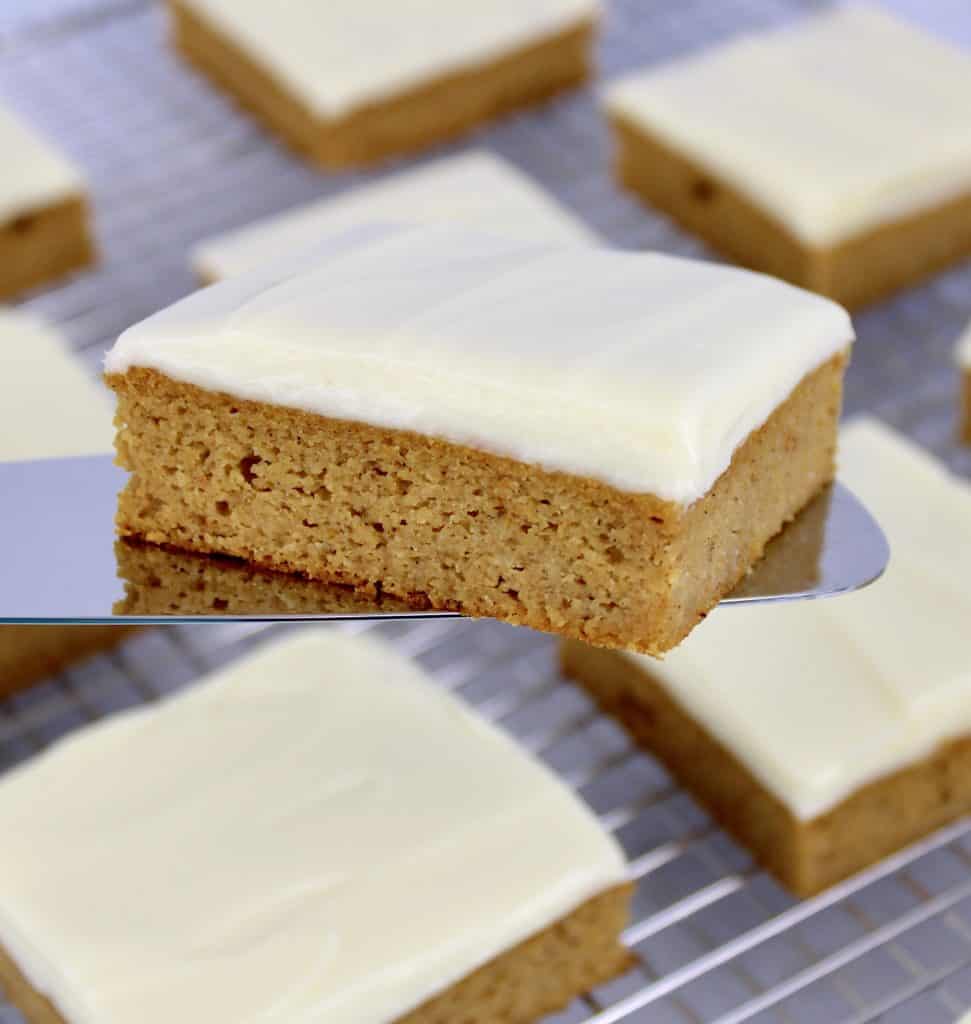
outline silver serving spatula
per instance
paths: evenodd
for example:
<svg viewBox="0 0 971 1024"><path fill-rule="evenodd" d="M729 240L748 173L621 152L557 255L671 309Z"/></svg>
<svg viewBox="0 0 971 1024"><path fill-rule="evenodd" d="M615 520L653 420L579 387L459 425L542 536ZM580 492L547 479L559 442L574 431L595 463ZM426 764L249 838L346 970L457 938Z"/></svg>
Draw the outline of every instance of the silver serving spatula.
<svg viewBox="0 0 971 1024"><path fill-rule="evenodd" d="M0 622L117 623L256 619L287 620L449 616L455 613L411 610L391 597L374 603L345 589L289 576L257 570L237 560L193 555L116 540L114 525L116 500L127 476L107 455L0 464ZM723 605L829 597L862 588L880 576L889 560L889 546L877 522L844 486L837 482L820 495L770 544L765 556Z"/></svg>

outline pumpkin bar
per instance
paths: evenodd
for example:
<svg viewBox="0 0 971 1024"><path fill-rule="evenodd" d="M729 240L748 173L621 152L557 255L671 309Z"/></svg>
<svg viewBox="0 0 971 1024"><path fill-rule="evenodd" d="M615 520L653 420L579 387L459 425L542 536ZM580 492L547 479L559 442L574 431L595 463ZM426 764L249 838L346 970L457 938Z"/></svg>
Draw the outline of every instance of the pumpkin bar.
<svg viewBox="0 0 971 1024"><path fill-rule="evenodd" d="M584 82L591 72L591 52L600 9L597 0L436 0L418 4L389 0L326 0L290 0L284 5L268 5L262 0L169 0L173 43L184 57L261 118L283 140L321 166L333 168L367 164L440 143L507 112L534 104Z"/></svg>
<svg viewBox="0 0 971 1024"><path fill-rule="evenodd" d="M353 229L276 264L202 290L124 333L106 358L107 380L118 396L118 460L132 475L119 500L120 535L186 550L235 556L269 568L403 598L416 606L497 618L606 645L658 654L676 645L746 574L770 540L832 478L842 377L852 330L847 314L832 302L747 271L659 255L529 241L439 225L394 230L375 226Z"/></svg>
<svg viewBox="0 0 971 1024"><path fill-rule="evenodd" d="M832 601L734 608L710 619L663 662L568 642L562 649L564 668L649 752L657 756L700 803L796 895L810 896L971 810L971 666L967 651L967 627L971 617L971 487L912 444L872 419L848 425L840 440L840 477L869 505L888 534L892 555L886 576L865 590Z"/></svg>
<svg viewBox="0 0 971 1024"><path fill-rule="evenodd" d="M971 255L971 138L961 97L971 96L971 55L874 6L842 3L785 26L741 37L616 80L605 89L605 104L617 141L617 177L626 187L737 262L826 295L853 309L877 300Z"/></svg>
<svg viewBox="0 0 971 1024"><path fill-rule="evenodd" d="M290 636L222 669L182 693L81 730L0 780L0 981L29 1024L167 1024L172 1021L321 1020L376 1024L429 1024L475 1020L530 1024L627 968L631 956L621 941L632 890L622 849L584 804L546 768L396 653L373 640L317 627Z"/></svg>

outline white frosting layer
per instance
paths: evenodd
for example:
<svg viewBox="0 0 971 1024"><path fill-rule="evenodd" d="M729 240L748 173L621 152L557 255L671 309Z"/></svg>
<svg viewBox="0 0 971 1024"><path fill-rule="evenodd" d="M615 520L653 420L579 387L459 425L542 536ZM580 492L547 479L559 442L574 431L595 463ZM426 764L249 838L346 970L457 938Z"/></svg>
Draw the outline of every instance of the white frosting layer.
<svg viewBox="0 0 971 1024"><path fill-rule="evenodd" d="M971 372L971 322L967 327L959 339L956 348L956 358L959 366Z"/></svg>
<svg viewBox="0 0 971 1024"><path fill-rule="evenodd" d="M862 591L826 601L734 608L706 619L684 643L661 662L632 655L770 790L801 819L814 819L869 782L928 755L943 742L971 733L971 658L967 634L971 616L971 485L953 476L920 449L872 420L861 420L844 429L841 439L841 478L868 505L888 535L892 553L889 569L881 580Z"/></svg>
<svg viewBox="0 0 971 1024"><path fill-rule="evenodd" d="M620 80L606 90L607 108L649 131L744 194L808 244L826 246L971 191L971 133L968 129L968 107L971 99L971 56L873 7L854 5L830 7L787 28L739 38L698 54Z"/></svg>
<svg viewBox="0 0 971 1024"><path fill-rule="evenodd" d="M853 334L847 313L828 300L747 271L660 255L546 244L440 226L390 230L372 226L345 233L302 253L289 262L206 288L124 333L105 360L109 373L144 366L207 389L350 420L412 430L679 502L690 502L704 494L730 463L735 448L783 402L802 378L847 344Z"/></svg>
<svg viewBox="0 0 971 1024"><path fill-rule="evenodd" d="M91 378L68 352L59 336L39 319L26 313L0 309L0 461L10 461L107 453L113 452L112 404L110 394L102 383Z"/></svg>
<svg viewBox="0 0 971 1024"><path fill-rule="evenodd" d="M583 804L541 764L428 680L414 665L376 643L328 629L310 629L228 667L182 695L83 730L0 781L0 940L36 988L49 995L71 1024L166 1024L194 1021L272 1024L388 1024L531 934L536 933L627 876L623 853Z"/></svg>
<svg viewBox="0 0 971 1024"><path fill-rule="evenodd" d="M338 118L372 102L378 102L456 71L486 64L565 31L599 14L599 0L424 0L294 0L281 5L258 0L183 0L184 5L202 17L211 27L245 51L321 118Z"/></svg>
<svg viewBox="0 0 971 1024"><path fill-rule="evenodd" d="M84 192L84 182L76 167L7 108L0 106L0 225L20 215L35 211Z"/></svg>
<svg viewBox="0 0 971 1024"><path fill-rule="evenodd" d="M568 243L595 244L595 235L551 198L547 192L508 163L484 151L474 151L442 159L334 197L325 198L200 243L193 252L193 266L200 275L211 280L225 279L270 263L337 231L369 222L462 224L505 235Z"/></svg>

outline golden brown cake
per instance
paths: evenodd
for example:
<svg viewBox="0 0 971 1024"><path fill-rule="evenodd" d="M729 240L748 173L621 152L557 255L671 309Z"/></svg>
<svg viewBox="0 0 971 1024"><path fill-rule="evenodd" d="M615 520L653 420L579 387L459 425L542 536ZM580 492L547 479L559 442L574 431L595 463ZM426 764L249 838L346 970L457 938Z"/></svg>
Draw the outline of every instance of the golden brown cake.
<svg viewBox="0 0 971 1024"><path fill-rule="evenodd" d="M838 5L794 24L737 39L616 81L606 91L606 106L617 140L617 175L621 183L737 262L826 295L853 309L879 299L971 255L971 141L957 97L971 94L971 57L870 5ZM820 75L819 67L837 69L835 73Z"/></svg>
<svg viewBox="0 0 971 1024"><path fill-rule="evenodd" d="M110 394L71 357L58 334L35 316L0 308L0 462L110 452L112 439ZM116 646L129 632L126 628L106 626L0 625L0 696L4 696L93 653Z"/></svg>
<svg viewBox="0 0 971 1024"><path fill-rule="evenodd" d="M173 43L181 54L262 119L278 136L322 167L341 167L371 163L442 142L506 112L544 100L588 79L599 5L595 0L465 0L460 6L446 1L410 6L391 0L365 6L350 0L299 0L277 8L260 0L169 0Z"/></svg>
<svg viewBox="0 0 971 1024"><path fill-rule="evenodd" d="M93 262L95 256L85 186L79 171L46 141L38 136L10 110L0 106L0 217L0 299L19 293Z"/></svg>
<svg viewBox="0 0 971 1024"><path fill-rule="evenodd" d="M677 651L662 662L568 641L562 648L563 667L650 752L657 756L700 803L795 894L808 897L971 810L971 681L966 635L971 609L966 582L971 563L971 488L875 421L860 421L846 428L841 439L841 478L869 504L889 535L893 555L885 578L865 590L831 601L733 609L708 621ZM914 615L914 609L934 608L934 615Z"/></svg>
<svg viewBox="0 0 971 1024"><path fill-rule="evenodd" d="M0 981L31 1024L68 1024L82 1007L91 1024L162 1024L177 1020L232 1021L260 1017L353 1021L357 1024L455 1024L458 1020L530 1024L627 968L631 957L621 940L631 892L624 855L615 840L577 797L544 766L389 649L372 640L318 627L296 632L159 704L118 715L68 738L0 782L0 948ZM82 793L69 783L81 775L87 781Z"/></svg>
<svg viewBox="0 0 971 1024"><path fill-rule="evenodd" d="M845 350L853 334L846 314L833 304L760 275L662 256L518 241L445 227L344 234L282 265L207 288L124 334L107 359L108 382L118 395L118 457L133 474L119 501L121 535L188 550L237 556L260 566L402 598L416 605L491 617L609 645L659 653L675 645L744 576L772 537L831 479Z"/></svg>

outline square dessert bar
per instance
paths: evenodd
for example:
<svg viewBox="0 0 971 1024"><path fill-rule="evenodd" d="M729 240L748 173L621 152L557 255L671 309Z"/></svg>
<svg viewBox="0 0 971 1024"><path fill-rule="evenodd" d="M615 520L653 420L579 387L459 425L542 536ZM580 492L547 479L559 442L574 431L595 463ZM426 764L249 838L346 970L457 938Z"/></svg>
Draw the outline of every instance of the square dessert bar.
<svg viewBox="0 0 971 1024"><path fill-rule="evenodd" d="M597 236L557 202L546 191L512 165L486 151L471 151L439 160L354 189L345 194L329 196L199 243L192 254L193 266L200 278L209 283L265 266L338 231L375 221L408 224L456 223L518 237L597 245Z"/></svg>
<svg viewBox="0 0 971 1024"><path fill-rule="evenodd" d="M96 256L89 223L90 213L83 180L78 170L46 141L38 136L11 111L0 105L0 279L0 298L8 297L90 264Z"/></svg>
<svg viewBox="0 0 971 1024"><path fill-rule="evenodd" d="M283 263L206 288L124 333L106 358L107 380L118 396L117 459L132 475L118 502L121 535L183 549L238 556L261 566L404 598L415 605L497 618L600 643L658 653L675 645L746 574L769 540L831 479L844 364L853 329L845 312L827 300L745 271L657 255L533 242L440 226L390 230L373 226L344 233Z"/></svg>
<svg viewBox="0 0 971 1024"><path fill-rule="evenodd" d="M182 694L86 728L0 780L0 981L30 1024L158 1024L260 1020L416 1024L474 1021L530 1024L627 968L631 956L621 941L632 889L622 849L583 803L541 763L426 677L417 667L378 642L319 627L299 632L217 672Z"/></svg>
<svg viewBox="0 0 971 1024"><path fill-rule="evenodd" d="M258 0L170 0L174 45L184 56L266 122L273 131L320 166L337 167L366 164L439 143L503 113L541 101L588 79L591 67L591 53L599 12L599 0L432 0L425 2L334 0L293 0L281 6Z"/></svg>
<svg viewBox="0 0 971 1024"><path fill-rule="evenodd" d="M111 395L72 358L53 329L31 314L0 310L0 461L11 461L112 452ZM74 626L4 625L0 627L0 698L89 655L116 645L130 634L129 628L108 626Z"/></svg>
<svg viewBox="0 0 971 1024"><path fill-rule="evenodd" d="M967 636L971 613L971 486L953 476L922 451L874 421L861 420L844 429L840 440L840 476L872 509L887 532L893 554L885 577L865 590L830 601L732 609L710 619L664 662L568 642L562 649L564 668L650 752L656 755L712 815L798 896L809 896L971 810L971 672Z"/></svg>
<svg viewBox="0 0 971 1024"><path fill-rule="evenodd" d="M967 443L971 445L971 324L969 324L957 345L956 356L959 372L961 376L961 385L960 437Z"/></svg>
<svg viewBox="0 0 971 1024"><path fill-rule="evenodd" d="M879 299L971 254L971 133L967 129L967 104L959 99L971 96L971 56L872 6L837 4L796 23L734 40L622 79L607 87L605 103L618 143L617 173L620 182L740 264L773 274L854 307Z"/></svg>

